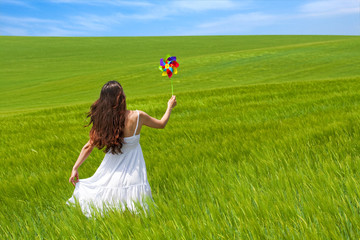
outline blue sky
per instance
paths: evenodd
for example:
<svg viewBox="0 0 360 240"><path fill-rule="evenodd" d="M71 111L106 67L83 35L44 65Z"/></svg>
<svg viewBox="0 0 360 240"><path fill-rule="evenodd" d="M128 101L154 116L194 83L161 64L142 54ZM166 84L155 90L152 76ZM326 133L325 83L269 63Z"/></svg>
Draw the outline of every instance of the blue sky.
<svg viewBox="0 0 360 240"><path fill-rule="evenodd" d="M360 0L186 0L160 1L138 0L65 0L0 0L0 35L31 36L166 36L189 35L249 35L272 34L302 34L341 35L360 35Z"/></svg>

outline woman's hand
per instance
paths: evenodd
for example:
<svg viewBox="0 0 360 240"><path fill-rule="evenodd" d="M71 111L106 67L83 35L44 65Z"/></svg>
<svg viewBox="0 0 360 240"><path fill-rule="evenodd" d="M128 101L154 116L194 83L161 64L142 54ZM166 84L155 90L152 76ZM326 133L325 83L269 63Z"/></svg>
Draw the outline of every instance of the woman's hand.
<svg viewBox="0 0 360 240"><path fill-rule="evenodd" d="M69 177L69 182L73 184L75 186L76 183L79 182L79 175L77 170L75 169L73 169L71 175L70 179Z"/></svg>
<svg viewBox="0 0 360 240"><path fill-rule="evenodd" d="M177 104L176 100L176 96L174 95L169 99L168 104L168 108L172 108L171 109L175 107Z"/></svg>
<svg viewBox="0 0 360 240"><path fill-rule="evenodd" d="M83 147L76 162L75 163L72 169L71 177L69 178L69 182L73 184L75 186L76 183L79 182L79 175L77 170L81 165L87 158L90 154L95 146L96 145L93 145L91 138Z"/></svg>

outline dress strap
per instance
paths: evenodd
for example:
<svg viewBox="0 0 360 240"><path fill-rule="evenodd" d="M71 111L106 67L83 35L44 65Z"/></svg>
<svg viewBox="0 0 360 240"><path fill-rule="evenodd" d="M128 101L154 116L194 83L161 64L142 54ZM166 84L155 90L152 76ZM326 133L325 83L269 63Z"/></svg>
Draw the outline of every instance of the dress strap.
<svg viewBox="0 0 360 240"><path fill-rule="evenodd" d="M133 135L134 137L136 133L138 128L139 118L139 112L140 111L136 110L138 114L137 122L135 132L134 130L134 135Z"/></svg>

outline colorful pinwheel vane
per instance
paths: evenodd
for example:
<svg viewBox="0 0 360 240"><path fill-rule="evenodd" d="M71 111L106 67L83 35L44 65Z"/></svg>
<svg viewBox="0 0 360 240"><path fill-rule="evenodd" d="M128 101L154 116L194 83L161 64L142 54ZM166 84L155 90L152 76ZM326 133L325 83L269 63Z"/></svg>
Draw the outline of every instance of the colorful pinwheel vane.
<svg viewBox="0 0 360 240"><path fill-rule="evenodd" d="M162 76L166 76L166 75L170 78L172 77L173 73L176 74L177 74L177 68L179 67L179 63L176 61L176 57L168 54L165 59L160 59L160 63L159 70L162 71Z"/></svg>

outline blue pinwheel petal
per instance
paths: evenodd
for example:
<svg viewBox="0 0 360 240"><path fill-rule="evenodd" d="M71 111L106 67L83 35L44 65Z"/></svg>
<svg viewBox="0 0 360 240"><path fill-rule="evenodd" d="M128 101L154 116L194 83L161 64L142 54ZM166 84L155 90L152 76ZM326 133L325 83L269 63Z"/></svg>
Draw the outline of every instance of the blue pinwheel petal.
<svg viewBox="0 0 360 240"><path fill-rule="evenodd" d="M173 72L173 68L171 67L169 67L169 69L172 73Z"/></svg>
<svg viewBox="0 0 360 240"><path fill-rule="evenodd" d="M164 60L162 59L160 59L160 64L161 66L165 66Z"/></svg>
<svg viewBox="0 0 360 240"><path fill-rule="evenodd" d="M173 57L170 57L170 61L176 61L176 57L175 56L171 56Z"/></svg>

